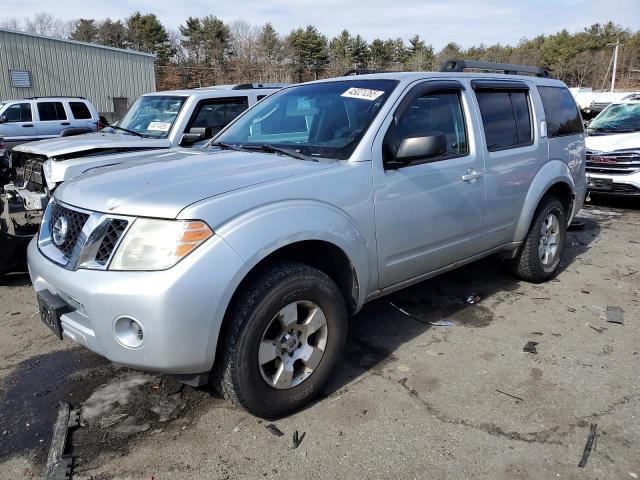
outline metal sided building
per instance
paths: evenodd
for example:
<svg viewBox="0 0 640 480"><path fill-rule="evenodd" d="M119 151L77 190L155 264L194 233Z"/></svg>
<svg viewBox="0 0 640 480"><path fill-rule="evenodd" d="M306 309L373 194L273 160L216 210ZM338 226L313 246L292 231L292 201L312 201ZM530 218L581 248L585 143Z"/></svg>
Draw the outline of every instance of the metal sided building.
<svg viewBox="0 0 640 480"><path fill-rule="evenodd" d="M120 117L131 103L141 94L155 91L154 55L131 50L127 50L70 40L42 36L29 33L0 29L0 101L40 96L81 96L91 101L102 115L110 121Z"/></svg>

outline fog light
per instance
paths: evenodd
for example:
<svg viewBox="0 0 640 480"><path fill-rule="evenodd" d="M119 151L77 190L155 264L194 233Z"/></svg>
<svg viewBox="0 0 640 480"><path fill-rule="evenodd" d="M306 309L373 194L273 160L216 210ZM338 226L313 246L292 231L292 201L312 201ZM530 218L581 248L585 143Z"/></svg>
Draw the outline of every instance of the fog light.
<svg viewBox="0 0 640 480"><path fill-rule="evenodd" d="M114 322L114 333L117 341L125 347L134 349L142 346L144 339L144 330L141 324L136 319L126 316L119 316Z"/></svg>

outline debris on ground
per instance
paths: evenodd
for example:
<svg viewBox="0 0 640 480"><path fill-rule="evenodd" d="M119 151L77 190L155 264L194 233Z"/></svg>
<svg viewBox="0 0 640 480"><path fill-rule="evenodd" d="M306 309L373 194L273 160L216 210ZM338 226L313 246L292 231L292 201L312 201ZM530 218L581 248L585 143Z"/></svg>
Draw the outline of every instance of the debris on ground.
<svg viewBox="0 0 640 480"><path fill-rule="evenodd" d="M581 292L585 294L590 294L590 291L586 289L581 289Z"/></svg>
<svg viewBox="0 0 640 480"><path fill-rule="evenodd" d="M474 304L480 301L481 299L482 298L478 295L476 294L472 294L468 296L467 296L465 300L465 303L470 304Z"/></svg>
<svg viewBox="0 0 640 480"><path fill-rule="evenodd" d="M536 335L541 336L543 335L543 332L535 331L536 332L531 332L532 335Z"/></svg>
<svg viewBox="0 0 640 480"><path fill-rule="evenodd" d="M240 428L240 427L241 426L237 425L232 429L233 433L235 433L239 432Z"/></svg>
<svg viewBox="0 0 640 480"><path fill-rule="evenodd" d="M585 228L586 222L585 222L581 220L573 220L573 222L569 225L568 230L581 230Z"/></svg>
<svg viewBox="0 0 640 480"><path fill-rule="evenodd" d="M590 430L584 450L578 467L584 468L586 464L593 447L597 432L597 424L593 423L590 426Z"/></svg>
<svg viewBox="0 0 640 480"><path fill-rule="evenodd" d="M608 329L605 328L607 327L600 327L600 328L592 326L593 325L587 325L591 328L597 332L601 334Z"/></svg>
<svg viewBox="0 0 640 480"><path fill-rule="evenodd" d="M530 299L535 300L551 300L551 298L549 297L533 297Z"/></svg>
<svg viewBox="0 0 640 480"><path fill-rule="evenodd" d="M606 321L610 323L616 323L622 325L623 323L623 312L620 306L606 306Z"/></svg>
<svg viewBox="0 0 640 480"><path fill-rule="evenodd" d="M406 316L421 323L422 323L434 326L443 326L447 327L453 325L453 322L449 320L429 321L424 320L417 317L413 315L407 311L391 302L388 304Z"/></svg>
<svg viewBox="0 0 640 480"><path fill-rule="evenodd" d="M73 456L64 454L69 429L79 426L79 413L76 411L71 411L68 403L60 402L58 411L58 415L53 430L53 434L45 470L44 480L60 480L70 478L73 464Z"/></svg>
<svg viewBox="0 0 640 480"><path fill-rule="evenodd" d="M523 351L528 353L537 354L537 350L536 346L539 342L532 341L528 341L524 347L523 346Z"/></svg>
<svg viewBox="0 0 640 480"><path fill-rule="evenodd" d="M271 423L267 425L265 425L265 428L274 435L280 437L284 436L284 433L275 425Z"/></svg>
<svg viewBox="0 0 640 480"><path fill-rule="evenodd" d="M293 435L292 442L292 447L293 449L297 449L299 447L306 435L306 432L303 432L300 436L298 431L296 430Z"/></svg>
<svg viewBox="0 0 640 480"><path fill-rule="evenodd" d="M101 421L101 428L105 429L113 426L121 422L130 415L126 414L122 413L124 414L117 414L103 417Z"/></svg>
<svg viewBox="0 0 640 480"><path fill-rule="evenodd" d="M520 397L517 396L500 390L499 389L495 389L495 391L502 394L510 397L515 399L515 400L523 402L524 400Z"/></svg>

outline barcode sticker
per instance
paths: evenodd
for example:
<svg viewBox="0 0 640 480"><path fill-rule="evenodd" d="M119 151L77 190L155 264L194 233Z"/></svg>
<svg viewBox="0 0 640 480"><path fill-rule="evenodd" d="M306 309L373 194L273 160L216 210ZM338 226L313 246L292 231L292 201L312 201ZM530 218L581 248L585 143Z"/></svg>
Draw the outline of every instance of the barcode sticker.
<svg viewBox="0 0 640 480"><path fill-rule="evenodd" d="M343 97L360 99L373 101L379 97L384 94L384 91L370 89L351 87L341 95Z"/></svg>
<svg viewBox="0 0 640 480"><path fill-rule="evenodd" d="M165 122L150 122L148 127L147 129L151 131L161 131L165 132L169 130L171 126L171 123Z"/></svg>

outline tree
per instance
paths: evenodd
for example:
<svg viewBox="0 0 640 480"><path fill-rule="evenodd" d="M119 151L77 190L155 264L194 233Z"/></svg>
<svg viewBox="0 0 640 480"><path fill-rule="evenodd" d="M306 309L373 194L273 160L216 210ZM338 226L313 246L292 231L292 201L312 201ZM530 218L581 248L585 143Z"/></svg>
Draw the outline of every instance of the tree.
<svg viewBox="0 0 640 480"><path fill-rule="evenodd" d="M165 63L171 55L171 50L168 35L166 30L155 14L146 14L144 15L139 12L136 12L126 19L126 24L128 36L128 41L136 50L156 54L159 63Z"/></svg>
<svg viewBox="0 0 640 480"><path fill-rule="evenodd" d="M366 68L368 65L370 54L369 46L365 39L359 34L351 41L351 51L352 61L357 68Z"/></svg>
<svg viewBox="0 0 640 480"><path fill-rule="evenodd" d="M292 58L293 64L297 69L299 80L302 81L302 73L304 69L312 69L317 79L322 69L328 64L329 56L327 38L323 35L313 26L309 25L305 29L299 28L291 32L287 38L287 42Z"/></svg>
<svg viewBox="0 0 640 480"><path fill-rule="evenodd" d="M98 27L97 27L94 19L84 19L80 18L75 24L75 28L71 34L70 33L70 38L74 40L91 43L95 43L97 39Z"/></svg>
<svg viewBox="0 0 640 480"><path fill-rule="evenodd" d="M352 44L353 40L349 32L345 29L337 36L332 39L329 44L329 50L332 62L335 68L336 68L343 72L353 67Z"/></svg>
<svg viewBox="0 0 640 480"><path fill-rule="evenodd" d="M108 18L100 23L97 28L96 39L97 43L118 48L125 48L127 44L128 34L127 28L121 20L114 21Z"/></svg>
<svg viewBox="0 0 640 480"><path fill-rule="evenodd" d="M370 67L377 69L386 69L393 63L393 55L388 43L380 39L374 39L370 45Z"/></svg>
<svg viewBox="0 0 640 480"><path fill-rule="evenodd" d="M424 41L420 39L419 35L416 35L409 40L410 45L408 51L408 57L405 64L409 70L414 70L418 71L423 70L431 70L434 66L434 55L432 45L427 45Z"/></svg>
<svg viewBox="0 0 640 480"><path fill-rule="evenodd" d="M259 50L263 58L269 63L282 60L282 43L275 29L271 23L266 23L258 33L257 44Z"/></svg>

